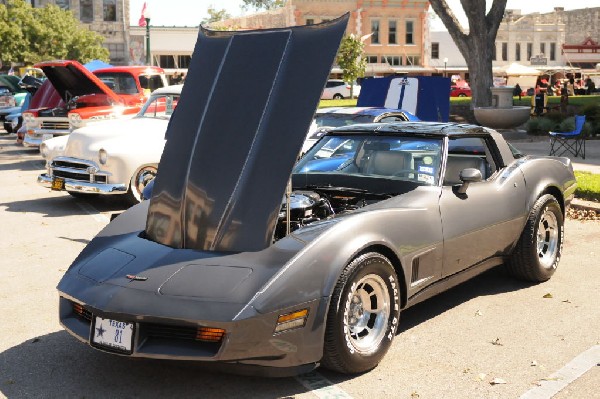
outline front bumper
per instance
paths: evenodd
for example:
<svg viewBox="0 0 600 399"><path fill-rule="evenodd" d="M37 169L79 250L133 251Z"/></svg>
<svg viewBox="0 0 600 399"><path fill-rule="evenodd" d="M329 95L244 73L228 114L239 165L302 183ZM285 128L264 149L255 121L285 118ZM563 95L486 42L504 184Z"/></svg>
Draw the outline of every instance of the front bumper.
<svg viewBox="0 0 600 399"><path fill-rule="evenodd" d="M64 179L64 191L86 193L92 193L105 195L124 194L127 192L127 185L119 183L115 184L87 182L78 180ZM53 188L53 178L47 174L38 175L37 183L48 188Z"/></svg>
<svg viewBox="0 0 600 399"><path fill-rule="evenodd" d="M98 350L122 356L158 359L195 361L214 370L241 374L274 377L285 377L308 372L317 367L322 356L323 324L317 321L322 316L327 300L317 300L301 305L310 307L311 320L303 327L273 335L273 330L278 314L288 312L286 309L270 314L260 314L255 312L251 317L236 321L215 321L170 319L148 315L137 315L102 311L73 299L60 291L59 313L61 325L74 337ZM93 320L95 316L133 323L135 327L131 354L123 354L108 348L90 344L95 331ZM221 342L201 342L194 339L194 330L202 326L225 329L226 333Z"/></svg>

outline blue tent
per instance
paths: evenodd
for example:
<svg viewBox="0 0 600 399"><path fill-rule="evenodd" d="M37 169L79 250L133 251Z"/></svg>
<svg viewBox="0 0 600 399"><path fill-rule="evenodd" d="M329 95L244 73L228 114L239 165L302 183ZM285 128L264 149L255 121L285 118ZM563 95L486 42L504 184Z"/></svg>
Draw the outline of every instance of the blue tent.
<svg viewBox="0 0 600 399"><path fill-rule="evenodd" d="M113 65L104 62L100 60L93 60L83 65L91 72L92 72L98 69L112 67Z"/></svg>

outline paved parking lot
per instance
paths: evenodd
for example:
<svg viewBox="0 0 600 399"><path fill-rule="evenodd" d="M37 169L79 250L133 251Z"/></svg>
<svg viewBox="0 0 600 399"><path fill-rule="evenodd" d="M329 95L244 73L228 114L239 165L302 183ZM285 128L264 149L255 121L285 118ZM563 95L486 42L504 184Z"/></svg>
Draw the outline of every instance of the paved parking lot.
<svg viewBox="0 0 600 399"><path fill-rule="evenodd" d="M36 151L14 145L14 136L0 136L0 320L0 397L75 397L79 398L130 397L277 398L515 398L549 398L558 386L563 388L556 398L599 398L600 362L600 277L598 239L600 235L600 222L568 220L566 224L566 243L559 270L549 282L536 285L522 283L505 276L500 268L490 271L454 289L403 312L400 332L384 361L373 371L357 376L342 376L322 370L296 378L268 379L219 374L195 364L133 359L100 353L75 340L59 326L56 284L77 254L108 222L110 213L124 209L123 203L102 199L84 201L36 186L36 176L43 170L43 162Z"/></svg>

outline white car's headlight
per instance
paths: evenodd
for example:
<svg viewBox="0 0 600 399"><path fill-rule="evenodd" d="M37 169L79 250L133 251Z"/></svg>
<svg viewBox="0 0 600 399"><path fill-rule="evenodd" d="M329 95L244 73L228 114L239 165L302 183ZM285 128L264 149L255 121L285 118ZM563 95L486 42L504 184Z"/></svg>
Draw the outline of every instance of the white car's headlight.
<svg viewBox="0 0 600 399"><path fill-rule="evenodd" d="M99 163L103 165L105 165L108 159L108 154L106 150L102 149L100 149L98 155Z"/></svg>
<svg viewBox="0 0 600 399"><path fill-rule="evenodd" d="M70 113L69 116L69 122L72 129L75 129L83 126L83 121L80 114L76 113Z"/></svg>
<svg viewBox="0 0 600 399"><path fill-rule="evenodd" d="M40 152L41 156L45 159L48 159L49 150L46 144L44 143L43 142L40 146Z"/></svg>

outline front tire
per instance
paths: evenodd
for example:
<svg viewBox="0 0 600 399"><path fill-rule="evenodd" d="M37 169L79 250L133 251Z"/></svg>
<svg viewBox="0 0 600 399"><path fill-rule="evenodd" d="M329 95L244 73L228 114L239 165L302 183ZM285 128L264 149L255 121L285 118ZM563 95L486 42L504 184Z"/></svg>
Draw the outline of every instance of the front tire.
<svg viewBox="0 0 600 399"><path fill-rule="evenodd" d="M144 166L138 169L131 179L129 188L126 194L126 198L128 203L132 205L139 204L142 200L142 194L143 190L148 183L156 176L157 172L157 168L154 166L147 165L149 166Z"/></svg>
<svg viewBox="0 0 600 399"><path fill-rule="evenodd" d="M337 93L333 95L333 99L336 100L340 100L344 98L341 94Z"/></svg>
<svg viewBox="0 0 600 399"><path fill-rule="evenodd" d="M342 373L358 373L367 371L377 366L389 348L396 334L400 312L399 282L395 271L389 260L379 253L372 252L361 255L348 264L343 271L336 285L330 302L327 320L322 364L325 368Z"/></svg>
<svg viewBox="0 0 600 399"><path fill-rule="evenodd" d="M526 225L516 246L506 266L509 273L517 278L533 282L540 282L547 281L555 272L561 257L564 235L564 216L559 204L554 196L547 194L540 197L534 205L528 217Z"/></svg>

